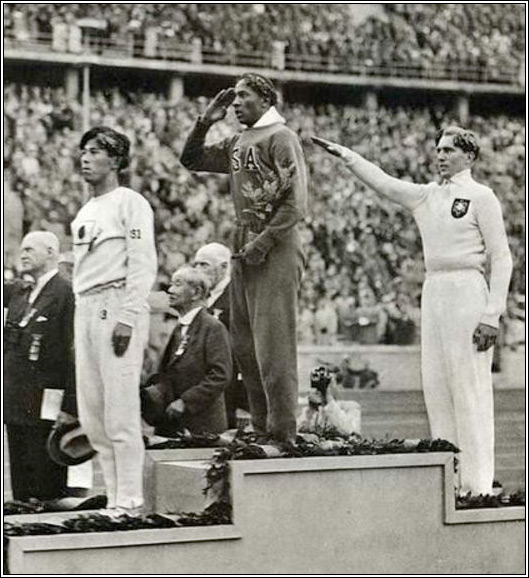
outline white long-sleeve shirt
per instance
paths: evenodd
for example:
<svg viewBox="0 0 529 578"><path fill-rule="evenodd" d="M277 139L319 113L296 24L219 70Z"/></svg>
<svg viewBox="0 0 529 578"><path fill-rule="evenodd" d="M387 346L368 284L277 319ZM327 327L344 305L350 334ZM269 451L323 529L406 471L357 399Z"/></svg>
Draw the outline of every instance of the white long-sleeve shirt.
<svg viewBox="0 0 529 578"><path fill-rule="evenodd" d="M433 182L426 185L418 185L394 178L356 153L351 152L346 162L351 171L367 185L380 194L400 204L412 212L421 234L427 272L475 269L483 273L488 259L490 259L490 282L488 303L480 321L497 328L500 316L505 310L509 284L512 272L512 260L499 201L491 189L477 182L472 178L470 168L460 172L443 184Z"/></svg>
<svg viewBox="0 0 529 578"><path fill-rule="evenodd" d="M73 278L74 294L79 295L107 286L125 284L125 295L118 320L132 327L138 313L148 307L147 299L156 277L157 269L157 257L154 238L154 218L152 209L146 199L138 193L126 187L119 187L101 196L91 198L80 210L71 225L75 260Z"/></svg>

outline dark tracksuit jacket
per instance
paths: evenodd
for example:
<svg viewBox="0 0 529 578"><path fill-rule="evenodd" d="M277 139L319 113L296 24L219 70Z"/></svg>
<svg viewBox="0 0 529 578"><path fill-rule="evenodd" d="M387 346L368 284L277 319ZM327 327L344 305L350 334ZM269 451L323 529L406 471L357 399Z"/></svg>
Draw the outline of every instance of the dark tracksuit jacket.
<svg viewBox="0 0 529 578"><path fill-rule="evenodd" d="M230 329L235 357L240 368L248 395L253 427L258 434L267 434L279 441L295 440L298 389L296 327L297 301L304 261L304 257L297 225L307 215L308 203L306 171L302 149L296 134L280 122L250 128L216 144L205 146L205 138L208 128L199 119L187 140L181 158L182 164L190 170L231 174L231 191L237 219L230 295L231 305Z"/></svg>

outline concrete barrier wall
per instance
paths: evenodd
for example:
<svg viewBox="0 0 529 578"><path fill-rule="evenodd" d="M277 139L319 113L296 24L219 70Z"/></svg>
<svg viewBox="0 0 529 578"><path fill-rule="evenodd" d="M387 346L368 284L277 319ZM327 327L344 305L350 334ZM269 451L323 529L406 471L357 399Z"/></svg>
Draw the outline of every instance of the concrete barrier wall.
<svg viewBox="0 0 529 578"><path fill-rule="evenodd" d="M362 345L350 344L352 345L320 346L299 346L298 351L298 368L301 392L307 391L310 386L310 372L324 361L328 363L338 365L344 357L349 357L355 361L355 365L367 364L370 368L378 373L380 383L377 389L386 390L421 390L420 355L420 346ZM496 388L510 389L525 389L525 346L520 346L515 350L503 347L501 358L501 373L494 373L494 383Z"/></svg>
<svg viewBox="0 0 529 578"><path fill-rule="evenodd" d="M333 346L301 345L298 348L298 368L300 379L300 389L302 393L309 389L309 376L311 371L323 362L338 365L344 357L351 357L359 367L365 364L378 373L380 382L379 389L400 391L421 389L420 356L420 346L375 345L345 344L341 343ZM525 345L520 345L514 350L504 346L501 351L501 373L494 374L495 386L507 389L525 389ZM145 365L145 377L156 370L162 353L174 324L165 321L160 313L156 313L151 316L151 329L150 344Z"/></svg>
<svg viewBox="0 0 529 578"><path fill-rule="evenodd" d="M368 365L370 369L377 371L380 383L378 389L405 390L421 389L420 376L420 346L382 346L342 345L340 346L306 346L298 348L298 367L300 387L300 391L308 390L310 386L310 372L322 362L339 365L345 356L354 360L356 366Z"/></svg>

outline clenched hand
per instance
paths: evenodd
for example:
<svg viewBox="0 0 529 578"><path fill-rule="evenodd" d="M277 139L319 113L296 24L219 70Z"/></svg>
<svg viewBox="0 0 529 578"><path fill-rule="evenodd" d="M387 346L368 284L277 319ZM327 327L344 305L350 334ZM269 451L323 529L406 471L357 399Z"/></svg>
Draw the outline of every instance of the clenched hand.
<svg viewBox="0 0 529 578"><path fill-rule="evenodd" d="M132 333L132 327L131 327L120 322L118 322L115 327L112 336L112 344L114 352L117 357L122 357L126 351L129 345Z"/></svg>
<svg viewBox="0 0 529 578"><path fill-rule="evenodd" d="M480 323L474 332L473 337L473 342L477 347L477 351L485 351L495 344L498 332L498 328L482 323Z"/></svg>

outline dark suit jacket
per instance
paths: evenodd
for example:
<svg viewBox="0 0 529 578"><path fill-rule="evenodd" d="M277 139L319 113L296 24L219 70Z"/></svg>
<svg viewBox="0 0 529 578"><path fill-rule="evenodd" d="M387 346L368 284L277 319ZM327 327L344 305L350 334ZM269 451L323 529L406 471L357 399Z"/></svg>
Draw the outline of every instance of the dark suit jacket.
<svg viewBox="0 0 529 578"><path fill-rule="evenodd" d="M229 283L224 290L214 303L207 309L219 319L228 330L229 332L230 326L230 286Z"/></svg>
<svg viewBox="0 0 529 578"><path fill-rule="evenodd" d="M180 397L185 403L185 410L181 425L194 433L220 433L227 429L226 413L223 392L226 386L230 383L232 376L232 361L228 333L223 324L211 315L203 308L197 315L189 327L187 344L183 354L176 356L175 352L178 348L171 338L162 358L159 373L155 381L163 385L166 406ZM175 424L166 421L157 425L156 434L170 436L175 430Z"/></svg>
<svg viewBox="0 0 529 578"><path fill-rule="evenodd" d="M43 389L47 388L64 389L65 393L62 409L75 414L75 374L73 336L74 300L71 284L57 273L43 288L35 301L29 308L35 310L26 326L20 327L20 322L28 310L27 299L28 290L16 284L4 285L4 307L8 309L4 332L4 421L8 424L32 424L43 423L40 418ZM30 361L30 349L35 335L40 336L38 360Z"/></svg>

